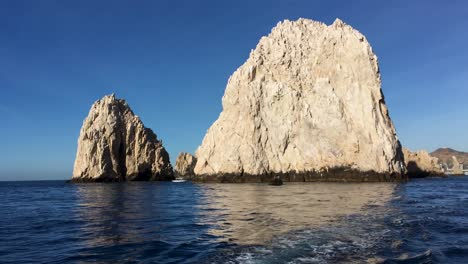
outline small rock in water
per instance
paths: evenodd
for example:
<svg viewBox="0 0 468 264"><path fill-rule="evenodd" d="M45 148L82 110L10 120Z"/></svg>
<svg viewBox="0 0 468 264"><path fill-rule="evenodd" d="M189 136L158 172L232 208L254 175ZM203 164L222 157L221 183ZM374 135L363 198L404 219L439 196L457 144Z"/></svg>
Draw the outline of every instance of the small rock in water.
<svg viewBox="0 0 468 264"><path fill-rule="evenodd" d="M269 184L275 186L279 186L283 185L283 182L279 176L277 176L272 180L273 181Z"/></svg>

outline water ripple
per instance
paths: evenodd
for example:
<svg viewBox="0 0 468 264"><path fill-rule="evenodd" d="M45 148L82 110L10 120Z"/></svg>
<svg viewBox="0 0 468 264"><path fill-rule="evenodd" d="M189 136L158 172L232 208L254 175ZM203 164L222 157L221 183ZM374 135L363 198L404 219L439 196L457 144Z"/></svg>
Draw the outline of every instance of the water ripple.
<svg viewBox="0 0 468 264"><path fill-rule="evenodd" d="M90 262L111 263L466 263L468 256L468 213L468 177L452 177L444 179L422 179L399 185L386 183L352 184L323 183L289 184L279 187L257 184L210 184L206 185L163 183L87 184L68 184L58 181L32 182L0 182L0 198L3 202L0 211L0 257L2 263L86 263Z"/></svg>

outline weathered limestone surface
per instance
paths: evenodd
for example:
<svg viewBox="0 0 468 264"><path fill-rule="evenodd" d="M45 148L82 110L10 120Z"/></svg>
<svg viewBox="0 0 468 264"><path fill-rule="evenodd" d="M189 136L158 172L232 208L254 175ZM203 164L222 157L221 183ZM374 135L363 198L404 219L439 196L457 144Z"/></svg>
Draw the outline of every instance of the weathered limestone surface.
<svg viewBox="0 0 468 264"><path fill-rule="evenodd" d="M330 26L306 18L295 21L284 20L277 25L268 36L262 38L245 63L230 77L222 100L223 110L219 117L209 129L196 153L197 161L194 171L200 181L215 181L238 182L270 180L268 175L279 174L292 180L338 180L342 179L362 181L375 180L396 180L404 173L403 154L381 90L380 74L377 59L365 37L355 29L338 19Z"/></svg>
<svg viewBox="0 0 468 264"><path fill-rule="evenodd" d="M145 180L169 180L173 178L173 173L168 154L163 146L151 129L145 128L141 120L132 111L124 99L116 99L114 95L108 95L94 103L81 129L78 141L78 148L73 173L72 181L77 182L126 181Z"/></svg>
<svg viewBox="0 0 468 264"><path fill-rule="evenodd" d="M417 177L438 176L442 176L443 172L440 167L438 163L438 158L430 156L430 155L427 151L421 150L416 152L412 152L404 147L403 149L404 157L407 170L408 177Z"/></svg>
<svg viewBox="0 0 468 264"><path fill-rule="evenodd" d="M196 158L192 155L188 153L183 152L178 155L176 162L175 169L175 173L177 177L193 176L194 172L193 172L196 162Z"/></svg>

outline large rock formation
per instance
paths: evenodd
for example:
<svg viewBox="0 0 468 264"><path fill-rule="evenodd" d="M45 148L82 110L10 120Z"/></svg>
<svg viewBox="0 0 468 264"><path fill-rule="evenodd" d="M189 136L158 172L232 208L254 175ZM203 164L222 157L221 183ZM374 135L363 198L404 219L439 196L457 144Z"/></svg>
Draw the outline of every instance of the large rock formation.
<svg viewBox="0 0 468 264"><path fill-rule="evenodd" d="M193 176L194 172L193 172L196 162L196 158L190 154L188 153L183 152L178 155L176 162L175 169L175 173L177 177L182 177Z"/></svg>
<svg viewBox="0 0 468 264"><path fill-rule="evenodd" d="M440 167L438 163L438 158L430 156L427 151L421 150L416 152L412 152L404 147L403 149L404 157L407 170L407 175L410 177L419 177L438 176L442 176L443 172Z"/></svg>
<svg viewBox="0 0 468 264"><path fill-rule="evenodd" d="M292 22L287 20L278 24L267 37L262 38L245 63L230 77L222 100L223 110L215 123L211 126L196 153L197 161L195 171L200 181L231 181L238 182L270 180L273 174L281 174L285 180L353 180L360 181L383 180L394 180L400 178L404 166L401 147L387 109L381 89L380 74L376 56L363 35L338 19L330 26L306 18Z"/></svg>
<svg viewBox="0 0 468 264"><path fill-rule="evenodd" d="M169 180L173 178L173 173L168 154L151 129L145 128L139 117L134 114L126 102L121 99L116 99L113 94L95 102L83 124L78 141L78 148L73 173L72 181L76 182L95 181L123 181L146 180Z"/></svg>

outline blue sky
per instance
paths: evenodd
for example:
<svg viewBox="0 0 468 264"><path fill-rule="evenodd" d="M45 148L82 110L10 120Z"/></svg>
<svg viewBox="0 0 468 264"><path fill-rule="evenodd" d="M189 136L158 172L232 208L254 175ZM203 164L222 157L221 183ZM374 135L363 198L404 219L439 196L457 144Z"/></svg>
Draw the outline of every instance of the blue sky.
<svg viewBox="0 0 468 264"><path fill-rule="evenodd" d="M93 102L106 94L115 92L117 96L125 99L148 127L152 128L163 141L173 160L180 151L194 152L201 142L206 131L221 112L221 100L228 77L245 61L261 36L266 35L278 21L303 17L330 23L338 17L365 34L379 58L386 101L402 143L412 149L425 149L431 151L443 145L468 152L468 3L464 1L308 1L291 0L275 1L129 1L24 1L0 1L0 114L2 118L0 130L0 180L49 179L65 179L71 176L79 130Z"/></svg>

